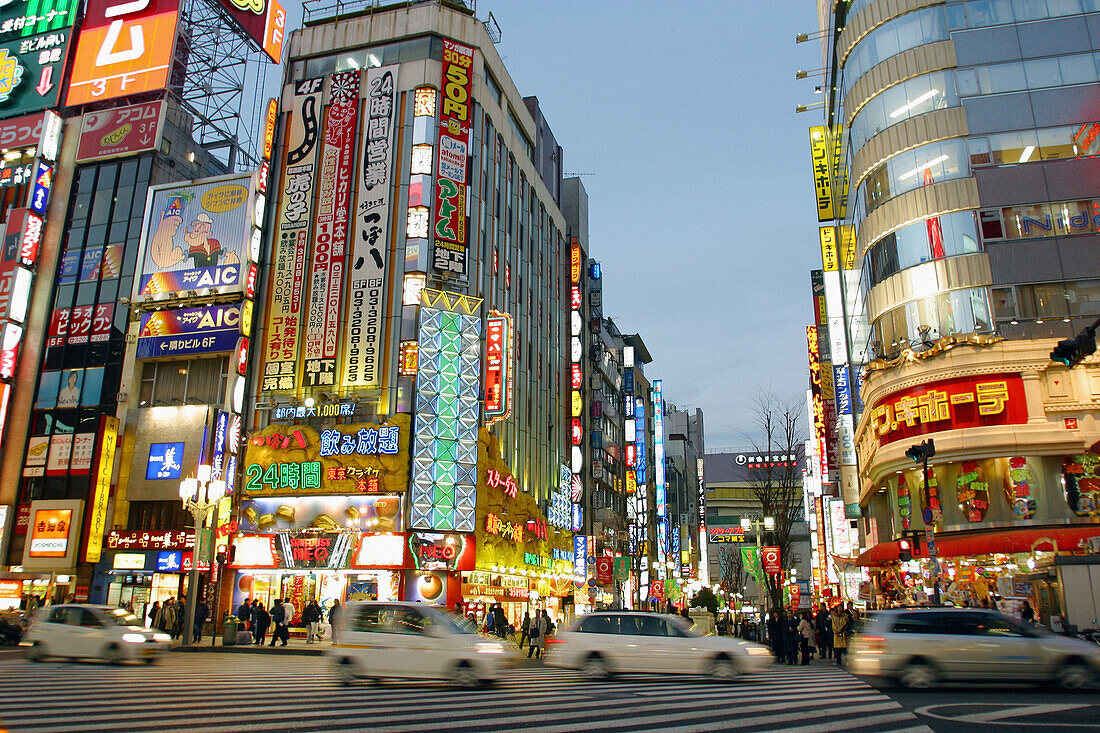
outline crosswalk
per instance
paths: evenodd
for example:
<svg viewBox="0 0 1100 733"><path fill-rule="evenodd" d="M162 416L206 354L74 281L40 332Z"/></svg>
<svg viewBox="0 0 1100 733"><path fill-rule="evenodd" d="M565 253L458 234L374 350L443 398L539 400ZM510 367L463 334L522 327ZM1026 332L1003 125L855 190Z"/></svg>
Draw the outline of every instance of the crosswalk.
<svg viewBox="0 0 1100 733"><path fill-rule="evenodd" d="M17 731L209 731L399 731L422 730L475 731L704 731L929 731L916 717L896 702L839 669L824 666L782 667L730 684L692 677L616 677L607 682L589 683L575 672L537 667L510 670L494 687L464 691L442 683L391 681L378 685L340 686L325 658L246 654L178 653L169 655L159 666L107 666L95 663L33 663L8 655L0 656L0 678L6 681L0 697L0 730Z"/></svg>

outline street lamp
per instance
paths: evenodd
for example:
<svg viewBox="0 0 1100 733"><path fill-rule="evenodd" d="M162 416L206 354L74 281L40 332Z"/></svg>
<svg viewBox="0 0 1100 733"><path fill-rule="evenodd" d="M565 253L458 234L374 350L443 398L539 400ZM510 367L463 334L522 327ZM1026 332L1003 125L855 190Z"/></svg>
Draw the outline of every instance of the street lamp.
<svg viewBox="0 0 1100 733"><path fill-rule="evenodd" d="M219 479L212 479L212 467L204 464L197 467L196 476L183 479L180 483L179 492L183 507L192 514L195 523L194 532L194 544L189 581L187 606L187 616L183 631L183 646L190 646L192 642L197 595L198 573L201 545L200 539L206 517L224 495L226 490L226 481Z"/></svg>
<svg viewBox="0 0 1100 733"><path fill-rule="evenodd" d="M761 536L761 525L764 531L775 531L775 518L772 516L767 516L760 520L756 520L746 517L742 517L741 522L741 526L746 531L756 528L756 541L755 546L758 558L760 558L760 548L762 547ZM757 601L761 603L764 599L764 595L761 589L761 581L757 575Z"/></svg>

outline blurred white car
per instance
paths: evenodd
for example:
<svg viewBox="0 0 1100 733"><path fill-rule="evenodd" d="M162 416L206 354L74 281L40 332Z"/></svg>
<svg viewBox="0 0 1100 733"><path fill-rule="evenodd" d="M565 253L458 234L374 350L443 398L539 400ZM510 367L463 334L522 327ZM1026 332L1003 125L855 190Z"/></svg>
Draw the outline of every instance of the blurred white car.
<svg viewBox="0 0 1100 733"><path fill-rule="evenodd" d="M143 660L150 664L170 648L170 636L144 627L140 619L126 610L113 607L81 604L64 604L41 608L21 642L21 646L27 647L27 657L33 661L41 661L48 657L75 658L98 658L114 665L127 660Z"/></svg>
<svg viewBox="0 0 1100 733"><path fill-rule="evenodd" d="M413 603L363 601L347 603L337 638L341 641L325 652L332 657L340 680L347 685L364 678L373 681L384 678L419 678L450 680L462 688L494 683L502 669L514 664L514 653L503 644L478 634L470 622L429 606Z"/></svg>
<svg viewBox="0 0 1100 733"><path fill-rule="evenodd" d="M718 680L732 680L741 675L763 671L774 659L766 647L734 637L703 636L693 633L680 618L651 613L621 611L592 613L582 616L567 629L548 639L545 663L549 666L580 670L591 680L605 679L615 673L706 674Z"/></svg>
<svg viewBox="0 0 1100 733"><path fill-rule="evenodd" d="M856 675L891 679L909 688L928 688L940 681L1012 681L1055 682L1068 689L1088 687L1100 676L1100 646L1076 639L1054 635L1041 626L1019 623L996 612L982 609L930 608L926 609L894 609L877 612L865 623L849 645L847 668Z"/></svg>

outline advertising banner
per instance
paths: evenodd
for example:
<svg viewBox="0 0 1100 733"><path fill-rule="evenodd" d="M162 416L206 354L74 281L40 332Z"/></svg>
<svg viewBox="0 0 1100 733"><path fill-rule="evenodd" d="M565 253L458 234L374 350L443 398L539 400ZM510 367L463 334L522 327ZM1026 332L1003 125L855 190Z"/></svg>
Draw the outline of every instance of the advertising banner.
<svg viewBox="0 0 1100 733"><path fill-rule="evenodd" d="M383 324L386 261L390 236L389 210L395 122L398 65L368 69L366 81L366 101L362 122L357 203L355 211L356 232L352 247L350 287L347 318L344 328L342 384L349 386L378 386L384 357Z"/></svg>
<svg viewBox="0 0 1100 733"><path fill-rule="evenodd" d="M401 493L408 489L409 466L408 457L411 416L398 414L383 423L343 424L318 430L306 425L271 425L250 437L246 451L243 489L248 496L297 496L311 494Z"/></svg>
<svg viewBox="0 0 1100 733"><path fill-rule="evenodd" d="M103 342L109 339L112 328L114 313L114 303L80 306L69 309L57 309L52 312L46 346L72 345Z"/></svg>
<svg viewBox="0 0 1100 733"><path fill-rule="evenodd" d="M82 117L76 162L82 162L124 156L146 151L159 149L166 106L165 99L92 112L86 112Z"/></svg>
<svg viewBox="0 0 1100 733"><path fill-rule="evenodd" d="M852 415L852 400L849 379L849 370L846 364L832 366L834 394L837 408L837 412L841 415Z"/></svg>
<svg viewBox="0 0 1100 733"><path fill-rule="evenodd" d="M330 103L325 116L325 126L322 142L317 207L305 336L304 379L307 386L336 386L337 339L341 316L341 304L345 265L355 132L357 118L360 71L354 70L331 75L329 82Z"/></svg>
<svg viewBox="0 0 1100 733"><path fill-rule="evenodd" d="M89 3L84 17L71 73L66 105L72 106L165 88L174 52L180 0L145 0L138 2L123 0L104 0Z"/></svg>
<svg viewBox="0 0 1100 733"><path fill-rule="evenodd" d="M513 393L513 331L511 314L490 310L486 327L486 368L484 414L488 424L498 420L506 419L511 413Z"/></svg>
<svg viewBox="0 0 1100 733"><path fill-rule="evenodd" d="M31 502L22 566L31 573L48 570L69 569L75 567L76 557L80 536L80 528L84 505L83 500L50 500Z"/></svg>
<svg viewBox="0 0 1100 733"><path fill-rule="evenodd" d="M103 415L100 420L100 432L101 437L99 453L94 475L94 491L88 524L88 535L84 552L84 562L95 563L100 560L104 534L107 524L107 511L119 425L119 421L116 417Z"/></svg>
<svg viewBox="0 0 1100 733"><path fill-rule="evenodd" d="M23 114L57 106L63 79L64 64L78 4L77 0L17 0L0 6L0 116L6 117Z"/></svg>
<svg viewBox="0 0 1100 733"><path fill-rule="evenodd" d="M285 9L278 0L220 0L221 4L255 42L268 58L275 63L279 63L282 55L287 17Z"/></svg>
<svg viewBox="0 0 1100 733"><path fill-rule="evenodd" d="M439 149L433 222L433 233L435 244L433 251L433 269L465 280L468 274L466 219L467 160L473 120L471 98L474 49L443 38L443 50L439 131Z"/></svg>
<svg viewBox="0 0 1100 733"><path fill-rule="evenodd" d="M146 207L142 249L133 300L141 303L146 295L164 295L182 298L193 291L212 290L218 293L242 292L246 277L254 211L253 175L234 175L151 187Z"/></svg>
<svg viewBox="0 0 1100 733"><path fill-rule="evenodd" d="M319 116L323 86L323 76L296 82L286 117L287 133L279 199L278 233L273 242L271 279L264 353L264 369L261 384L261 391L287 391L296 388L299 341L302 336L303 293L306 261L309 246L320 132Z"/></svg>
<svg viewBox="0 0 1100 733"><path fill-rule="evenodd" d="M833 199L832 184L830 176L830 154L828 137L824 126L815 126L810 128L811 157L816 202L819 222L829 221L835 218Z"/></svg>
<svg viewBox="0 0 1100 733"><path fill-rule="evenodd" d="M238 528L243 533L273 533L279 531L313 529L333 531L348 529L357 531L388 532L400 531L404 522L400 497L396 495L347 495L341 496L247 496L242 500Z"/></svg>
<svg viewBox="0 0 1100 733"><path fill-rule="evenodd" d="M606 585L613 582L613 558L605 556L600 556L596 558L596 578L598 583L602 585Z"/></svg>
<svg viewBox="0 0 1100 733"><path fill-rule="evenodd" d="M241 304L231 304L159 311L141 314L136 356L140 359L181 355L232 351L237 345L241 312Z"/></svg>
<svg viewBox="0 0 1100 733"><path fill-rule="evenodd" d="M576 534L574 537L574 555L573 564L577 583L582 585L587 575L587 537L584 535Z"/></svg>
<svg viewBox="0 0 1100 733"><path fill-rule="evenodd" d="M761 547L761 554L762 566L765 573L773 575L782 573L782 569L780 551L780 547L768 546Z"/></svg>
<svg viewBox="0 0 1100 733"><path fill-rule="evenodd" d="M878 439L880 447L898 440L912 438L945 430L1026 423L1028 416L1024 385L1020 374L989 374L932 382L891 394L871 409L868 427Z"/></svg>

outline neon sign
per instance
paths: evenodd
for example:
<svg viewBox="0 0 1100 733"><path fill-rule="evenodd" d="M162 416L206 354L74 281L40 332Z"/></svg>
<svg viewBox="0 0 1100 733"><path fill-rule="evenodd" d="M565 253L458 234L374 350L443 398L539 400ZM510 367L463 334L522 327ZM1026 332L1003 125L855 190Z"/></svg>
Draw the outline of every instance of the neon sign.
<svg viewBox="0 0 1100 733"><path fill-rule="evenodd" d="M515 498L518 491L518 487L513 476L509 475L502 477L499 471L489 469L486 473L486 484L491 487L498 488L502 488L505 494L511 498Z"/></svg>
<svg viewBox="0 0 1100 733"><path fill-rule="evenodd" d="M378 428L361 428L353 435L346 435L335 429L327 429L320 433L319 456L324 457L339 455L394 455L398 453L400 428L396 427L382 427Z"/></svg>

